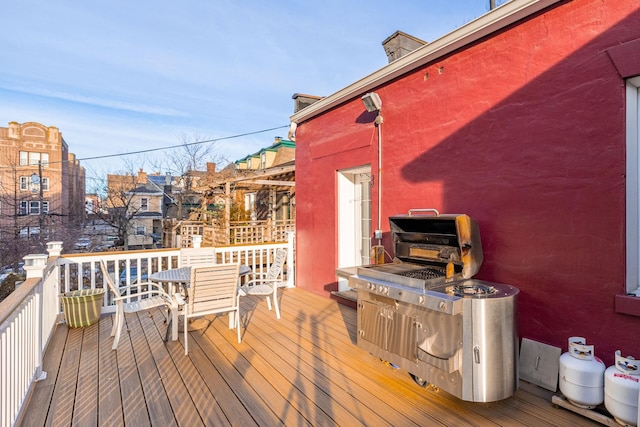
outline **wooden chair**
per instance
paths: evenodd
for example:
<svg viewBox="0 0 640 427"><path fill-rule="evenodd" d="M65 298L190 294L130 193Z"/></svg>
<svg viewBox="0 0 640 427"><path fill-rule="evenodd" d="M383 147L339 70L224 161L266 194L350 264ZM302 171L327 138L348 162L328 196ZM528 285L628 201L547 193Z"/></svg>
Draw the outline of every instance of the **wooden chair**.
<svg viewBox="0 0 640 427"><path fill-rule="evenodd" d="M272 310L271 297L273 297L273 306L274 304L277 319L281 319L277 292L278 288L285 285L282 279L283 268L287 257L287 249L278 249L275 254L274 261L269 267L266 273L252 273L253 278L239 288L239 296L266 296L267 303L269 310Z"/></svg>
<svg viewBox="0 0 640 427"><path fill-rule="evenodd" d="M188 355L188 322L190 318L203 316L211 314L229 313L234 315L234 321L237 331L238 344L241 342L239 315L238 281L239 277L239 264L219 264L209 266L195 267L191 268L191 279L188 287L186 300L179 294L174 294L174 298L181 309L179 315L183 317L185 355Z"/></svg>
<svg viewBox="0 0 640 427"><path fill-rule="evenodd" d="M104 279L107 283L109 288L114 295L114 300L116 308L111 336L115 336L112 349L116 350L120 339L122 327L124 323L124 314L137 312L163 306L167 308L171 316L171 325L173 329L173 335L177 337L177 304L158 284L151 282L137 283L120 287L116 285L108 271L106 261L100 260L100 266Z"/></svg>
<svg viewBox="0 0 640 427"><path fill-rule="evenodd" d="M206 247L202 248L184 248L180 249L180 267L192 266L207 266L216 264L216 253L214 247Z"/></svg>

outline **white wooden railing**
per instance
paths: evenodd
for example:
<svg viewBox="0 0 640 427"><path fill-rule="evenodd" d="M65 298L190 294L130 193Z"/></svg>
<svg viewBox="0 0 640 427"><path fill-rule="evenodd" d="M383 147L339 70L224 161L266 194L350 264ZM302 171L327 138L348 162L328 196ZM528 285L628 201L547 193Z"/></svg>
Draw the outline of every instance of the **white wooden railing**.
<svg viewBox="0 0 640 427"><path fill-rule="evenodd" d="M114 277L126 284L143 282L150 273L180 266L180 249L170 249L61 255L61 242L51 242L48 246L49 254L29 255L24 258L27 277L21 286L0 303L0 426L14 426L20 419L24 407L36 381L47 378L42 368L43 356L50 338L61 317L60 296L66 292L77 289L105 288L99 268L99 261L104 260L114 268ZM287 242L242 246L216 247L217 263L239 262L251 267L254 272L265 272L278 248L288 248L288 255L284 277L288 287L294 287L294 233L289 233ZM108 293L104 293L103 314L115 311ZM143 274L134 276L134 270Z"/></svg>
<svg viewBox="0 0 640 427"><path fill-rule="evenodd" d="M50 255L30 255L25 258L26 280L0 304L0 426L13 426L17 421L32 389L32 385L37 381L46 378L46 373L42 369L43 355L57 321L59 309L59 298L57 271L57 252L50 251Z"/></svg>

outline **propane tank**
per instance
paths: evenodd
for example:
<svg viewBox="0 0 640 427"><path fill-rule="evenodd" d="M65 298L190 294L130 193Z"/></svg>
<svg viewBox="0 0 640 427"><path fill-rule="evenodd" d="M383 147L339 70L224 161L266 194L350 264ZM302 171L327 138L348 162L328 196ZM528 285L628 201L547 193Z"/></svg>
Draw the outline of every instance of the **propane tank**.
<svg viewBox="0 0 640 427"><path fill-rule="evenodd" d="M609 367L605 372L605 398L604 402L607 409L619 424L627 426L636 426L638 422L638 410L640 386L640 363L631 356L622 357L619 350L615 352L615 364Z"/></svg>
<svg viewBox="0 0 640 427"><path fill-rule="evenodd" d="M605 366L602 360L595 356L594 351L594 346L590 346L586 345L586 340L582 337L570 337L568 340L568 351L560 356L559 373L559 384L560 390L569 401L576 406L589 409L593 408L603 403L604 399L604 376Z"/></svg>

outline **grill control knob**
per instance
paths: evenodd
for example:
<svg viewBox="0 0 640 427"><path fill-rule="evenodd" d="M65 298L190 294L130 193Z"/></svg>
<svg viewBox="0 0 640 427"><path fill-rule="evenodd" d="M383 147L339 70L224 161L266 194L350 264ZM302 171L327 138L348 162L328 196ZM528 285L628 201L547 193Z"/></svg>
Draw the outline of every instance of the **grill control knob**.
<svg viewBox="0 0 640 427"><path fill-rule="evenodd" d="M439 309L443 310L444 309L446 305L445 301L443 301L441 300L438 305Z"/></svg>
<svg viewBox="0 0 640 427"><path fill-rule="evenodd" d="M382 293L386 295L390 294L389 293L389 287L387 286L383 286Z"/></svg>
<svg viewBox="0 0 640 427"><path fill-rule="evenodd" d="M419 304L424 304L425 301L425 297L423 296L419 296L418 300Z"/></svg>

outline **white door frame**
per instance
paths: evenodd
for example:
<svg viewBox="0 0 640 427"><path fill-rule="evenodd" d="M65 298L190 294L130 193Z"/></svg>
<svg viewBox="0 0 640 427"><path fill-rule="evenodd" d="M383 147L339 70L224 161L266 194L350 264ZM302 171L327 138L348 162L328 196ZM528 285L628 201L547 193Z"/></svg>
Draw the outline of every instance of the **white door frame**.
<svg viewBox="0 0 640 427"><path fill-rule="evenodd" d="M371 183L372 177L370 164L337 171L337 199L338 268L357 266L369 263L369 253L371 245ZM345 291L349 289L347 279L338 278L338 291Z"/></svg>

